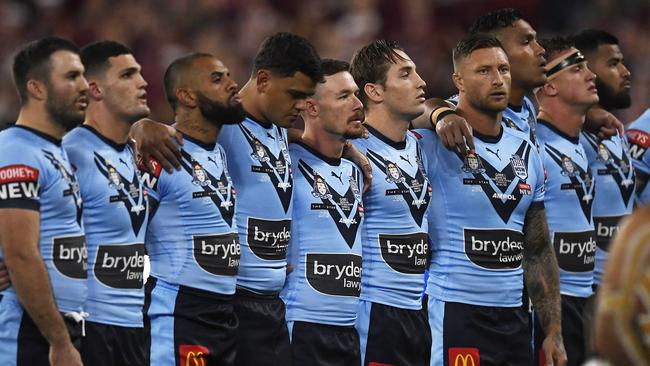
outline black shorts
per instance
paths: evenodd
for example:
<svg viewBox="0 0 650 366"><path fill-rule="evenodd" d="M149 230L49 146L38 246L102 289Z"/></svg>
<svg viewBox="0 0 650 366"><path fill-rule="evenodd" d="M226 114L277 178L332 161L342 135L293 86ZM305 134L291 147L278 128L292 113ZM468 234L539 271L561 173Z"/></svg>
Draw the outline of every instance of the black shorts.
<svg viewBox="0 0 650 366"><path fill-rule="evenodd" d="M103 366L139 366L145 364L144 333L144 328L116 326L87 321L85 325L85 335L82 339L81 346L81 354L84 365Z"/></svg>
<svg viewBox="0 0 650 366"><path fill-rule="evenodd" d="M562 327L562 333L564 344L568 359L567 366L578 366L583 364L587 360L586 349L586 344L588 340L585 330L585 307L589 298L576 297L565 295L561 295ZM543 364L544 358L542 347L541 348L544 338L544 333L538 318L535 316L534 342L535 354L535 365Z"/></svg>
<svg viewBox="0 0 650 366"><path fill-rule="evenodd" d="M360 306L356 326L359 333L363 365L407 365L412 366L429 365L431 342L431 336L427 321L427 313L423 310L417 310L403 309L382 304L360 300Z"/></svg>
<svg viewBox="0 0 650 366"><path fill-rule="evenodd" d="M291 354L289 342L289 335L285 315L285 304L277 294L262 295L238 288L234 299L234 309L239 321L239 328L237 332L236 343L237 350L236 365L242 366L257 365L282 366L291 364Z"/></svg>
<svg viewBox="0 0 650 366"><path fill-rule="evenodd" d="M530 328L527 312L521 307L492 307L442 301L434 299L429 299L429 320L431 328L433 342L431 354L432 358L431 365L457 366L462 365L488 366L493 365L531 365L532 359Z"/></svg>
<svg viewBox="0 0 650 366"><path fill-rule="evenodd" d="M233 310L233 295L223 295L184 286L173 285L150 277L145 287L145 327L148 332L145 344L148 344L147 360L146 364L154 366L166 365L233 366L235 359L235 340L238 321Z"/></svg>
<svg viewBox="0 0 650 366"><path fill-rule="evenodd" d="M359 366L361 362L359 346L359 336L354 326L338 326L297 321L289 323L291 335L291 352L293 365L309 365L318 366L322 365L353 366Z"/></svg>
<svg viewBox="0 0 650 366"><path fill-rule="evenodd" d="M18 302L7 298L0 295L0 365L35 366L49 366L49 344L27 313ZM72 341L73 345L79 350L81 346L82 323L76 321L69 317L63 316L64 322Z"/></svg>

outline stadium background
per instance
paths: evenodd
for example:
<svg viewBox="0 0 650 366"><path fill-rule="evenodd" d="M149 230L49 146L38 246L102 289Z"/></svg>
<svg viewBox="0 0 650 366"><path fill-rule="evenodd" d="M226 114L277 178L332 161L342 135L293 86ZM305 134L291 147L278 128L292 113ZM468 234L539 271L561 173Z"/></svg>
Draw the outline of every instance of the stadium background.
<svg viewBox="0 0 650 366"><path fill-rule="evenodd" d="M15 120L19 107L11 75L11 66L14 53L23 43L49 35L68 37L80 45L99 39L114 39L130 45L143 67L143 73L148 83L148 96L153 118L168 122L173 117L164 97L162 79L165 68L172 59L191 51L211 52L223 60L242 87L249 75L251 61L261 41L275 31L291 31L305 36L312 40L322 56L349 60L354 50L376 38L390 38L399 41L416 63L420 73L427 83L427 95L432 96L446 96L454 92L451 80L451 49L478 15L493 9L508 6L519 8L542 37L575 32L587 27L608 30L618 37L628 65L633 75L633 107L619 114L623 122L630 122L649 106L650 94L650 1L644 0L413 0L181 0L0 0L0 128Z"/></svg>

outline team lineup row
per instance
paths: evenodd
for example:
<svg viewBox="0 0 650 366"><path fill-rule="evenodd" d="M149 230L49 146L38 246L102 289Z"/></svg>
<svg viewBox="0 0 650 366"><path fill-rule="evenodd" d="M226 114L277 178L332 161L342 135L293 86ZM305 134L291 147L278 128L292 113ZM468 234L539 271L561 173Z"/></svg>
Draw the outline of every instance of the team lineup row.
<svg viewBox="0 0 650 366"><path fill-rule="evenodd" d="M81 49L61 38L45 38L25 46L14 59L14 78L22 104L16 125L0 133L0 253L12 282L0 295L0 360L7 365L381 365L581 365L593 352L593 296L601 283L610 240L636 203L648 202L648 112L621 137L622 126L609 111L630 106L630 77L615 37L601 31L585 31L576 36L538 42L533 28L512 8L482 15L453 51L455 98L425 100L425 84L405 50L392 41L377 40L357 51L350 63L321 58L306 38L282 32L265 39L257 53L249 81L240 89L216 55L193 53L172 61L164 76L165 93L176 117L172 127L147 119L146 81L129 47L113 41L99 41ZM151 275L143 285L144 253L151 259Z"/></svg>

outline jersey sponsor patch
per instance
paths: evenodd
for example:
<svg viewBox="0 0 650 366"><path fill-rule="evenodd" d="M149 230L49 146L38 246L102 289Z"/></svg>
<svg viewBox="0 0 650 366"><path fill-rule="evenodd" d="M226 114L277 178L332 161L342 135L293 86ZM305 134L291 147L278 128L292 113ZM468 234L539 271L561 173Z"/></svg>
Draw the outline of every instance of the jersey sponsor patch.
<svg viewBox="0 0 650 366"><path fill-rule="evenodd" d="M25 165L11 165L0 168L0 201L4 200L23 199L37 199L39 191L38 176L39 178L39 171L35 168Z"/></svg>
<svg viewBox="0 0 650 366"><path fill-rule="evenodd" d="M612 238L618 231L620 222L624 216L594 217L594 224L596 239L596 244L598 248L602 250L608 252L609 244Z"/></svg>
<svg viewBox="0 0 650 366"><path fill-rule="evenodd" d="M67 277L75 279L87 279L87 248L85 238L82 234L81 236L59 237L53 238L53 248L52 252L54 265L58 272Z"/></svg>
<svg viewBox="0 0 650 366"><path fill-rule="evenodd" d="M284 260L286 257L286 253L289 241L291 237L291 219L281 220L266 220L249 217L247 223L247 243L252 252L258 257L265 260Z"/></svg>
<svg viewBox="0 0 650 366"><path fill-rule="evenodd" d="M508 270L518 268L521 266L523 255L523 246L524 238L522 233L514 230L504 229L464 229L465 252L470 261L479 267L491 270Z"/></svg>
<svg viewBox="0 0 650 366"><path fill-rule="evenodd" d="M635 159L640 160L643 156L647 150L650 145L650 134L644 131L636 129L631 129L626 131L627 139L630 145L629 148L630 155Z"/></svg>
<svg viewBox="0 0 650 366"><path fill-rule="evenodd" d="M588 272L594 270L596 243L595 236L592 230L581 232L555 232L553 236L553 242L559 266L561 270L572 272Z"/></svg>
<svg viewBox="0 0 650 366"><path fill-rule="evenodd" d="M379 243L381 250L382 258L390 268L397 272L405 274L423 274L428 265L429 255L429 249L428 234L424 233L414 233L405 235L379 234Z"/></svg>
<svg viewBox="0 0 650 366"><path fill-rule="evenodd" d="M181 366L204 366L208 365L208 357L210 354L209 350L207 347L200 345L190 345L182 344L178 346L178 351L180 363Z"/></svg>
<svg viewBox="0 0 650 366"><path fill-rule="evenodd" d="M140 156L137 161L137 167L140 171L142 180L145 186L146 186L153 190L157 190L157 184L159 179L162 172L162 167L158 161L152 157L149 158L149 164L152 168L152 171L148 170L144 162L142 157Z"/></svg>
<svg viewBox="0 0 650 366"><path fill-rule="evenodd" d="M306 277L307 281L312 288L318 292L328 295L360 297L362 263L361 256L352 254L306 253Z"/></svg>
<svg viewBox="0 0 650 366"><path fill-rule="evenodd" d="M193 235L193 250L194 258L200 268L207 272L215 275L232 276L236 275L238 271L240 260L240 247L238 233L230 233L221 235Z"/></svg>
<svg viewBox="0 0 650 366"><path fill-rule="evenodd" d="M448 366L480 366L480 354L478 348L465 348L450 347L448 350Z"/></svg>
<svg viewBox="0 0 650 366"><path fill-rule="evenodd" d="M137 243L126 245L99 245L94 267L94 275L101 283L111 288L132 289L138 289L143 287L143 276L145 256L145 249L143 243Z"/></svg>

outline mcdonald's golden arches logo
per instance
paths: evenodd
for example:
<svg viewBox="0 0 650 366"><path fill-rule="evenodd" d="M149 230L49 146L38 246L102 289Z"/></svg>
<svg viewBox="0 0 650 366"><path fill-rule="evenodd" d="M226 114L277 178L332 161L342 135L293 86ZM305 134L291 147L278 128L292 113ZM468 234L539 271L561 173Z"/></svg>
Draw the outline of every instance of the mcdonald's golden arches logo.
<svg viewBox="0 0 650 366"><path fill-rule="evenodd" d="M181 366L207 366L207 358L210 353L208 348L204 346L198 345L179 345L179 358Z"/></svg>
<svg viewBox="0 0 650 366"><path fill-rule="evenodd" d="M449 366L480 366L480 361L479 352L478 348L448 348L449 362Z"/></svg>

